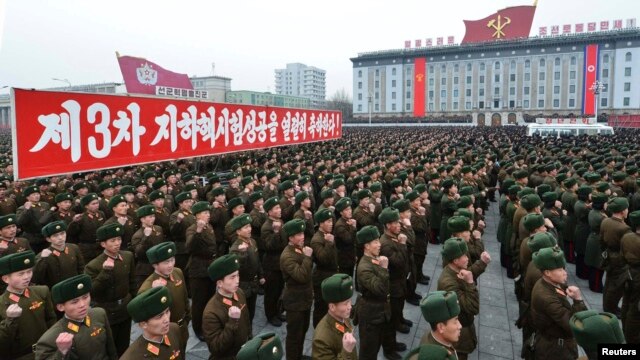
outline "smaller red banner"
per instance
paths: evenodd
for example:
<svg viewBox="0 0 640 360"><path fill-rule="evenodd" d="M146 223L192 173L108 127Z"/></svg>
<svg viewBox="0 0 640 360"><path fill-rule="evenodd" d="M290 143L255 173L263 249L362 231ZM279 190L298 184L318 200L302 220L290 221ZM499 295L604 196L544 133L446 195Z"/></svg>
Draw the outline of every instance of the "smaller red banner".
<svg viewBox="0 0 640 360"><path fill-rule="evenodd" d="M583 100L583 104L582 113L584 114L595 115L596 109L596 101L594 91L592 87L598 78L598 65L599 49L597 44L590 44L585 47L585 54L584 77Z"/></svg>

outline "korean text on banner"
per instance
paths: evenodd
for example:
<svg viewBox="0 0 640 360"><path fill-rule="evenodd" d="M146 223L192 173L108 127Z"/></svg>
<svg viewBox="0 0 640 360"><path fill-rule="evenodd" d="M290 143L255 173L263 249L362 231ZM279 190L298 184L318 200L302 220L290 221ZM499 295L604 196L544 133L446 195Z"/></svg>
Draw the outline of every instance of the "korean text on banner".
<svg viewBox="0 0 640 360"><path fill-rule="evenodd" d="M336 111L281 108L157 98L12 89L12 116L14 172L15 179L25 179L186 158L337 139L342 135L342 114Z"/></svg>

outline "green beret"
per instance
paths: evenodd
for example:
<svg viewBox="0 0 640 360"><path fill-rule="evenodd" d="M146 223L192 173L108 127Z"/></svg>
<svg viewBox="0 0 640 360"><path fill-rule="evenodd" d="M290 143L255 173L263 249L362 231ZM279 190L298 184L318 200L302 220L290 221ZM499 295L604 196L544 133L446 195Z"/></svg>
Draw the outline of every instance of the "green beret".
<svg viewBox="0 0 640 360"><path fill-rule="evenodd" d="M623 211L629 208L629 203L627 199L628 198L616 197L608 201L607 206L607 210L608 210L612 213L618 213Z"/></svg>
<svg viewBox="0 0 640 360"><path fill-rule="evenodd" d="M235 217L229 221L230 226L233 232L239 229L240 229L246 225L247 225L251 224L252 220L250 215L248 214L242 214L240 215Z"/></svg>
<svg viewBox="0 0 640 360"><path fill-rule="evenodd" d="M418 193L419 194L421 194L427 191L428 190L426 185L424 184L419 184L414 187L414 191Z"/></svg>
<svg viewBox="0 0 640 360"><path fill-rule="evenodd" d="M505 179L501 184L500 188L505 190L502 191L501 189L501 191L506 193L510 187L515 185L515 181L513 179L509 178L510 179Z"/></svg>
<svg viewBox="0 0 640 360"><path fill-rule="evenodd" d="M542 194L542 200L546 203L555 203L556 200L558 200L558 193L557 193L553 191L549 191Z"/></svg>
<svg viewBox="0 0 640 360"><path fill-rule="evenodd" d="M80 182L73 185L73 190L76 191L77 191L83 188L88 188L87 184L84 182Z"/></svg>
<svg viewBox="0 0 640 360"><path fill-rule="evenodd" d="M598 312L594 310L586 310L575 313L570 319L569 324L572 332L575 338L577 343L587 351L597 351L599 344L622 344L626 342L617 316L613 314L604 312Z"/></svg>
<svg viewBox="0 0 640 360"><path fill-rule="evenodd" d="M283 227L284 233L289 237L293 236L297 234L302 233L305 231L306 225L304 220L300 219L293 219L284 224Z"/></svg>
<svg viewBox="0 0 640 360"><path fill-rule="evenodd" d="M463 239L457 238L448 238L444 243L442 247L441 253L444 259L449 262L462 256L468 253L468 247L466 243Z"/></svg>
<svg viewBox="0 0 640 360"><path fill-rule="evenodd" d="M41 232L44 237L49 237L55 234L66 231L67 227L66 223L63 221L57 221L49 223L42 228Z"/></svg>
<svg viewBox="0 0 640 360"><path fill-rule="evenodd" d="M293 188L294 186L293 182L289 180L287 180L283 182L279 185L279 190L281 191L285 191Z"/></svg>
<svg viewBox="0 0 640 360"><path fill-rule="evenodd" d="M274 206L279 205L279 198L274 196L266 200L263 205L263 209L268 212L269 211L274 207Z"/></svg>
<svg viewBox="0 0 640 360"><path fill-rule="evenodd" d="M358 245L363 245L372 241L380 238L380 234L378 228L372 225L369 225L365 226L360 230L359 230L356 235Z"/></svg>
<svg viewBox="0 0 640 360"><path fill-rule="evenodd" d="M420 197L420 193L416 190L415 190L406 194L405 198L410 202L412 202L416 199Z"/></svg>
<svg viewBox="0 0 640 360"><path fill-rule="evenodd" d="M201 212L206 211L210 211L211 209L208 202L204 201L199 201L192 206L191 209L192 214L195 215Z"/></svg>
<svg viewBox="0 0 640 360"><path fill-rule="evenodd" d="M442 182L442 186L444 189L448 189L455 185L455 183L453 179L449 178L447 179L446 179Z"/></svg>
<svg viewBox="0 0 640 360"><path fill-rule="evenodd" d="M253 178L250 176L246 176L242 178L241 183L242 186L245 186L249 184L253 181Z"/></svg>
<svg viewBox="0 0 640 360"><path fill-rule="evenodd" d="M402 186L402 180L395 178L397 179L393 179L390 183L390 187L392 188L395 188L401 186Z"/></svg>
<svg viewBox="0 0 640 360"><path fill-rule="evenodd" d="M521 206L526 210L529 211L533 210L535 207L539 206L543 203L542 202L540 198L537 194L531 194L524 196L520 201Z"/></svg>
<svg viewBox="0 0 640 360"><path fill-rule="evenodd" d="M605 191L610 189L610 184L607 182L600 182L600 183L596 185L596 190L600 192L605 192Z"/></svg>
<svg viewBox="0 0 640 360"><path fill-rule="evenodd" d="M124 228L121 224L117 223L109 223L111 224L104 225L98 228L96 232L96 238L97 242L105 241L113 238L120 237L124 234Z"/></svg>
<svg viewBox="0 0 640 360"><path fill-rule="evenodd" d="M109 201L108 206L109 208L113 208L117 206L119 204L123 202L127 203L126 202L126 200L123 195L114 195Z"/></svg>
<svg viewBox="0 0 640 360"><path fill-rule="evenodd" d="M593 193L591 198L592 202L592 203L603 204L607 202L609 198L609 196L604 193L600 192L601 193Z"/></svg>
<svg viewBox="0 0 640 360"><path fill-rule="evenodd" d="M471 230L470 229L469 219L467 217L463 216L451 216L447 221L447 228L452 234L467 231Z"/></svg>
<svg viewBox="0 0 640 360"><path fill-rule="evenodd" d="M526 229L530 232L544 225L544 217L542 214L530 213L531 214L526 214L522 219L523 224Z"/></svg>
<svg viewBox="0 0 640 360"><path fill-rule="evenodd" d="M216 196L224 195L225 193L225 188L221 186L214 188L209 192L211 193L213 197L218 197Z"/></svg>
<svg viewBox="0 0 640 360"><path fill-rule="evenodd" d="M4 228L4 227L12 225L16 225L16 214L7 214L9 215L1 216L0 219L0 229Z"/></svg>
<svg viewBox="0 0 640 360"><path fill-rule="evenodd" d="M624 181L626 179L627 175L626 173L620 171L612 173L612 177L613 181L618 182Z"/></svg>
<svg viewBox="0 0 640 360"><path fill-rule="evenodd" d="M190 181L194 180L195 176L194 174L183 174L185 175L181 176L181 180L186 183Z"/></svg>
<svg viewBox="0 0 640 360"><path fill-rule="evenodd" d="M132 319L136 323L146 321L162 313L172 305L172 298L168 289L164 286L160 286L158 287L154 287L147 290L138 295L127 304L127 310Z"/></svg>
<svg viewBox="0 0 640 360"><path fill-rule="evenodd" d="M563 183L566 188L570 188L576 185L577 184L577 180L574 178L569 178L565 180L564 181Z"/></svg>
<svg viewBox="0 0 640 360"><path fill-rule="evenodd" d="M321 223L330 219L333 219L332 212L330 209L326 208L319 210L314 214L314 219L317 224Z"/></svg>
<svg viewBox="0 0 640 360"><path fill-rule="evenodd" d="M309 198L309 193L305 191L300 191L302 192L298 192L295 196L295 203L296 205L300 205L303 201Z"/></svg>
<svg viewBox="0 0 640 360"><path fill-rule="evenodd" d="M263 199L263 193L260 191L255 191L257 192L253 192L249 197L249 202L252 203L253 203L261 199Z"/></svg>
<svg viewBox="0 0 640 360"><path fill-rule="evenodd" d="M177 204L181 204L184 201L190 199L192 199L191 193L189 192L181 192L175 196L175 201Z"/></svg>
<svg viewBox="0 0 640 360"><path fill-rule="evenodd" d="M458 298L456 293L452 291L435 291L428 294L420 303L420 309L425 320L431 324L442 323L459 315L460 309Z"/></svg>
<svg viewBox="0 0 640 360"><path fill-rule="evenodd" d="M150 264L156 264L160 262L164 261L176 255L176 247L174 241L166 241L149 248L146 252L147 258Z"/></svg>
<svg viewBox="0 0 640 360"><path fill-rule="evenodd" d="M565 173L559 173L556 177L557 182L559 183L563 183L567 178L567 174Z"/></svg>
<svg viewBox="0 0 640 360"><path fill-rule="evenodd" d="M593 189L589 186L585 185L583 185L579 187L576 193L579 195L586 196L592 193Z"/></svg>
<svg viewBox="0 0 640 360"><path fill-rule="evenodd" d="M560 268L564 268L566 266L565 259L563 251L556 246L551 248L545 248L541 249L533 254L533 261L536 266L541 271L548 270L552 270Z"/></svg>
<svg viewBox="0 0 640 360"><path fill-rule="evenodd" d="M527 241L527 245L532 253L538 252L540 250L544 248L551 248L557 245L557 241L554 236L547 232L542 232L529 237Z"/></svg>
<svg viewBox="0 0 640 360"><path fill-rule="evenodd" d="M165 194L162 191L158 190L154 190L154 191L150 193L149 198L152 202L158 199L163 199L165 198Z"/></svg>
<svg viewBox="0 0 640 360"><path fill-rule="evenodd" d="M632 228L638 228L636 227L640 226L640 210L637 210L632 212L628 215L629 221L629 222Z"/></svg>
<svg viewBox="0 0 640 360"><path fill-rule="evenodd" d="M38 178L35 183L36 186L48 185L49 183L49 179L45 178Z"/></svg>
<svg viewBox="0 0 640 360"><path fill-rule="evenodd" d="M282 358L283 354L282 344L280 339L273 331L268 333L263 333L256 336L244 344L240 349L236 357L237 360L279 360Z"/></svg>
<svg viewBox="0 0 640 360"><path fill-rule="evenodd" d="M330 277L323 280L321 286L322 298L327 303L338 303L352 298L353 292L353 281L350 275L342 274L335 274Z"/></svg>
<svg viewBox="0 0 640 360"><path fill-rule="evenodd" d="M473 204L472 198L469 196L461 196L458 201L458 207L461 208L466 208L471 205Z"/></svg>
<svg viewBox="0 0 640 360"><path fill-rule="evenodd" d="M276 177L277 175L278 177L278 173L275 171L270 171L266 174L267 180L271 180L271 179Z"/></svg>
<svg viewBox="0 0 640 360"><path fill-rule="evenodd" d="M513 185L509 187L508 190L509 195L513 196L517 196L517 195L521 190L522 188L518 185Z"/></svg>
<svg viewBox="0 0 640 360"><path fill-rule="evenodd" d="M339 212L341 212L346 209L346 208L351 206L352 202L350 198L346 197L339 199L338 201L335 205L335 209Z"/></svg>
<svg viewBox="0 0 640 360"><path fill-rule="evenodd" d="M320 199L323 200L327 199L328 198L332 198L334 194L334 190L332 189L325 189L321 191L320 195Z"/></svg>
<svg viewBox="0 0 640 360"><path fill-rule="evenodd" d="M550 192L553 190L550 185L546 184L542 184L536 187L536 193L540 196L541 196L545 193Z"/></svg>
<svg viewBox="0 0 640 360"><path fill-rule="evenodd" d="M64 193L60 193L55 196L54 201L56 204L67 200L71 201L73 200L73 196L69 193L65 192Z"/></svg>
<svg viewBox="0 0 640 360"><path fill-rule="evenodd" d="M143 178L146 180L153 177L153 178L157 177L157 175L156 173L152 171L149 171L144 173Z"/></svg>
<svg viewBox="0 0 640 360"><path fill-rule="evenodd" d="M186 184L183 189L184 192L189 192L193 190L197 190L197 185L193 183L188 183L190 184Z"/></svg>
<svg viewBox="0 0 640 360"><path fill-rule="evenodd" d="M238 270L240 266L238 258L235 254L227 254L219 257L209 265L208 270L208 274L211 280L215 282L222 279L226 276Z"/></svg>
<svg viewBox="0 0 640 360"><path fill-rule="evenodd" d="M35 255L33 251L30 250L11 254L0 257L0 276L7 275L27 269L32 268L35 264Z"/></svg>
<svg viewBox="0 0 640 360"><path fill-rule="evenodd" d="M144 217L146 216L155 215L155 207L152 205L144 205L136 210L136 215L139 219Z"/></svg>
<svg viewBox="0 0 640 360"><path fill-rule="evenodd" d="M382 184L380 182L376 182L370 185L369 189L373 194L373 192L377 192L382 190Z"/></svg>
<svg viewBox="0 0 640 360"><path fill-rule="evenodd" d="M584 178L587 182L592 183L600 180L601 178L601 176L597 173L588 173L584 175Z"/></svg>
<svg viewBox="0 0 640 360"><path fill-rule="evenodd" d="M462 174L471 173L472 171L471 166L464 166L461 168L461 172Z"/></svg>
<svg viewBox="0 0 640 360"><path fill-rule="evenodd" d="M434 172L436 173L431 173L429 177L430 181L431 180L439 179L440 177L440 176L439 172Z"/></svg>
<svg viewBox="0 0 640 360"><path fill-rule="evenodd" d="M28 196L34 193L38 193L39 192L39 188L36 186L27 186L23 191L23 196L27 197Z"/></svg>
<svg viewBox="0 0 640 360"><path fill-rule="evenodd" d="M443 346L439 345L428 344L424 344L410 351L404 358L406 360L456 360L457 356L453 353Z"/></svg>
<svg viewBox="0 0 640 360"><path fill-rule="evenodd" d="M111 183L112 182L103 182L99 184L98 188L100 192L101 192L110 188L114 188L113 187Z"/></svg>
<svg viewBox="0 0 640 360"><path fill-rule="evenodd" d="M360 200L365 199L363 198L371 197L372 195L371 191L368 189L362 189L357 192L357 199Z"/></svg>
<svg viewBox="0 0 640 360"><path fill-rule="evenodd" d="M391 222L398 221L399 221L399 211L391 208L384 208L378 217L378 219L383 225Z"/></svg>
<svg viewBox="0 0 640 360"><path fill-rule="evenodd" d="M469 210L465 208L459 208L459 209L455 211L454 216L459 216L468 218L467 219L467 221L472 220L473 220L474 216L472 212Z"/></svg>
<svg viewBox="0 0 640 360"><path fill-rule="evenodd" d="M463 186L459 191L460 196L465 196L474 195L474 188L471 186Z"/></svg>
<svg viewBox="0 0 640 360"><path fill-rule="evenodd" d="M126 186L122 186L119 193L122 195L129 194L135 194L136 192L134 186L128 185L124 185Z"/></svg>
<svg viewBox="0 0 640 360"><path fill-rule="evenodd" d="M230 199L227 205L228 205L228 209L232 210L233 209L241 205L244 205L242 198L236 197L231 199Z"/></svg>
<svg viewBox="0 0 640 360"><path fill-rule="evenodd" d="M97 200L99 199L96 193L90 193L86 195L81 199L81 204L82 206L86 206L90 204L92 201Z"/></svg>
<svg viewBox="0 0 640 360"><path fill-rule="evenodd" d="M92 287L92 284L90 276L85 274L80 274L61 281L54 285L51 289L53 304L61 304L89 293Z"/></svg>
<svg viewBox="0 0 640 360"><path fill-rule="evenodd" d="M525 170L518 170L513 173L513 177L517 180L521 179L529 177L528 176L528 172Z"/></svg>
<svg viewBox="0 0 640 360"><path fill-rule="evenodd" d="M399 211L400 212L404 212L410 210L410 201L406 199L399 199L392 204L392 207Z"/></svg>

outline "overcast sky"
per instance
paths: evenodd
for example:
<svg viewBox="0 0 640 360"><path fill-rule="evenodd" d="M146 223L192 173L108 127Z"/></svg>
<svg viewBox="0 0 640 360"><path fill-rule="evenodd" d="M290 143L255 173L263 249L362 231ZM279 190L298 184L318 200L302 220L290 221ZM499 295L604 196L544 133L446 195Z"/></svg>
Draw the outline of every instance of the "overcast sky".
<svg viewBox="0 0 640 360"><path fill-rule="evenodd" d="M177 1L111 0L107 1L69 0L0 0L0 86L35 88L66 86L53 78L67 79L73 85L104 82L121 82L122 78L115 55L116 50L123 55L144 57L172 71L202 76L211 75L214 62L216 75L230 77L232 90L274 91L274 69L285 67L286 63L299 62L326 69L327 98L342 88L352 93L352 64L349 59L360 52L402 48L405 40L410 40L452 36L460 43L464 35L464 19L471 20L483 18L504 7L533 4L533 0L456 0L438 1L416 0L330 0L322 2L293 0ZM630 18L640 16L640 2L627 0L539 0L530 36L538 35L538 27ZM9 92L0 88L0 95Z"/></svg>

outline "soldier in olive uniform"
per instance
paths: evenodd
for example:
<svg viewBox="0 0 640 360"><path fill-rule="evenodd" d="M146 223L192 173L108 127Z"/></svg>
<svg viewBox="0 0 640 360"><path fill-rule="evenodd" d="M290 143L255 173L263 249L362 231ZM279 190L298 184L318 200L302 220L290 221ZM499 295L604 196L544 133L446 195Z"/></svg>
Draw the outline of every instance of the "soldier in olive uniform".
<svg viewBox="0 0 640 360"><path fill-rule="evenodd" d="M91 298L89 293L92 286L90 277L85 274L80 274L62 281L53 286L51 290L53 302L59 312L65 313L63 317L41 336L35 347L36 359L80 359L117 360L118 358L111 330L105 310L101 308L92 308L90 304Z"/></svg>
<svg viewBox="0 0 640 360"><path fill-rule="evenodd" d="M129 347L131 327L131 319L126 309L127 305L136 292L136 285L134 269L134 256L131 252L120 250L122 242L123 227L117 222L97 228L96 240L105 251L85 265L85 273L92 278L92 286L91 294L96 307L103 307L107 312L117 351L120 356Z"/></svg>
<svg viewBox="0 0 640 360"><path fill-rule="evenodd" d="M26 198L27 201L17 209L17 224L22 230L22 236L29 240L31 247L35 253L38 253L44 249L47 245L45 240L41 232L42 228L46 223L40 222L46 212L50 211L50 204L39 200L41 195L38 191L37 186L31 186L24 189L23 194Z"/></svg>
<svg viewBox="0 0 640 360"><path fill-rule="evenodd" d="M238 197L232 199L228 202L228 206L227 221L222 227L222 231L221 233L218 228L214 228L218 245L218 254L222 255L229 253L229 249L236 239L236 235L230 224L230 220L245 213L245 208L244 203L242 199ZM223 237L219 237L220 232ZM220 245L221 241L225 245Z"/></svg>
<svg viewBox="0 0 640 360"><path fill-rule="evenodd" d="M431 208L430 221L429 221L431 233L430 240L431 244L437 244L442 242L445 240L439 239L440 226L441 222L441 201L444 194L440 186L440 178L438 172L430 174L430 182L428 191Z"/></svg>
<svg viewBox="0 0 640 360"><path fill-rule="evenodd" d="M265 283L262 267L259 257L256 241L251 237L252 229L252 221L251 216L247 214L243 214L230 220L231 229L235 232L235 241L231 246L230 253L236 255L239 261L240 287L243 291L245 296L250 316L250 320L253 321L257 297L260 285Z"/></svg>
<svg viewBox="0 0 640 360"><path fill-rule="evenodd" d="M256 336L243 345L239 351L236 357L237 360L279 360L282 358L283 352L281 341L277 334L270 332L262 333Z"/></svg>
<svg viewBox="0 0 640 360"><path fill-rule="evenodd" d="M172 323L176 323L180 328L181 332L182 348L184 354L189 336L189 323L191 319L191 309L184 275L181 269L175 267L175 261L176 247L173 242L164 242L150 248L146 252L146 256L153 267L154 271L142 284L138 291L138 295L153 287L165 286L169 291L173 300L170 308L171 312L170 319Z"/></svg>
<svg viewBox="0 0 640 360"><path fill-rule="evenodd" d="M592 196L592 208L589 212L588 217L588 222L590 230L586 243L585 256L584 262L587 268L589 279L589 287L591 291L598 293L602 293L602 281L604 273L601 266L602 262L602 254L600 234L600 228L603 220L608 217L604 207L608 200L608 196L604 193L594 193Z"/></svg>
<svg viewBox="0 0 640 360"><path fill-rule="evenodd" d="M149 194L149 199L150 205L154 206L155 214L155 218L154 225L160 226L167 241L172 240L171 237L170 219L171 215L167 209L164 205L165 201L165 195L162 191L155 190ZM186 259L184 262L186 266Z"/></svg>
<svg viewBox="0 0 640 360"><path fill-rule="evenodd" d="M311 199L309 195L306 191L302 191L297 193L295 197L296 206L298 209L293 216L294 219L302 219L305 223L305 246L309 246L311 240L314 235L314 229L315 225L311 205Z"/></svg>
<svg viewBox="0 0 640 360"><path fill-rule="evenodd" d="M191 226L197 222L191 210L194 202L191 198L191 194L183 192L175 196L175 201L179 208L170 215L169 225L170 231L170 238L176 245L177 250L176 261L176 266L185 270L185 274L187 277L187 282L189 282L189 271L187 267L187 263L189 259L189 253L186 246L186 230ZM156 213L158 208L156 203Z"/></svg>
<svg viewBox="0 0 640 360"><path fill-rule="evenodd" d="M49 204L54 204L55 193L49 191L49 179L45 178L41 178L36 180L35 184L38 188L38 192L40 193L40 201L45 202Z"/></svg>
<svg viewBox="0 0 640 360"><path fill-rule="evenodd" d="M575 359L579 356L577 346L569 327L569 317L579 311L586 310L579 287L573 286L566 286L567 274L565 267L565 256L558 247L541 249L533 255L533 262L542 273L542 278L538 280L532 291L531 300L531 317L536 330L535 359ZM573 299L573 304L568 303L567 296Z"/></svg>
<svg viewBox="0 0 640 360"><path fill-rule="evenodd" d="M574 251L574 239L576 223L575 210L575 204L577 200L577 196L576 192L579 186L575 178L570 178L564 181L564 183L566 190L561 197L562 207L567 213L565 220L565 225L562 237L562 244L565 255L569 263L573 263L574 259L573 255Z"/></svg>
<svg viewBox="0 0 640 360"><path fill-rule="evenodd" d="M113 211L109 204L110 199L114 196L114 187L111 181L102 181L98 186L98 190L101 196L99 202L99 209L105 214L105 218L111 218L113 215Z"/></svg>
<svg viewBox="0 0 640 360"><path fill-rule="evenodd" d="M293 219L293 216L295 212L295 208L294 183L290 180L286 180L279 185L279 189L282 196L280 199L281 214L282 212L281 218L285 223Z"/></svg>
<svg viewBox="0 0 640 360"><path fill-rule="evenodd" d="M323 300L328 304L328 311L315 328L312 344L312 349L313 359L326 360L340 359L343 360L357 360L356 340L353 334L354 329L349 318L352 306L351 301L353 293L353 282L352 277L344 274L336 274L322 281L321 288Z"/></svg>
<svg viewBox="0 0 640 360"><path fill-rule="evenodd" d="M574 233L575 251L576 255L575 259L576 271L576 276L581 279L588 279L587 269L584 262L587 241L590 231L588 220L589 211L591 210L591 194L594 190L589 186L584 185L578 188L577 194L578 198L574 206L574 214L576 218L576 225Z"/></svg>
<svg viewBox="0 0 640 360"><path fill-rule="evenodd" d="M353 217L356 221L358 230L362 229L364 226L371 225L378 226L378 222L376 220L375 211L375 205L370 202L372 194L368 189L362 189L357 194L358 205L353 212Z"/></svg>
<svg viewBox="0 0 640 360"><path fill-rule="evenodd" d="M421 337L420 345L430 344L434 346L439 346L445 349L451 354L457 357L456 351L453 345L459 341L462 326L459 320L460 308L459 301L456 292L450 291L433 291L421 301L420 306L423 317L430 325L430 329Z"/></svg>
<svg viewBox="0 0 640 360"><path fill-rule="evenodd" d="M316 266L313 271L312 276L314 296L313 327L315 328L322 318L326 315L328 307L322 296L321 285L325 279L335 274L340 270L338 264L338 250L336 246L336 239L332 233L333 223L332 212L328 209L324 209L316 212L314 216L315 221L318 225L318 229L312 239L310 245L313 251L313 260Z"/></svg>
<svg viewBox="0 0 640 360"><path fill-rule="evenodd" d="M153 268L147 258L146 253L150 248L165 241L163 230L160 226L154 225L156 212L153 205L144 205L136 210L136 217L139 219L141 227L133 235L131 241L131 249L136 259L136 264L135 273L137 286L140 286L153 272Z"/></svg>
<svg viewBox="0 0 640 360"><path fill-rule="evenodd" d="M113 216L109 218L105 221L104 225L113 224L119 224L123 228L122 243L122 248L132 252L131 241L133 236L137 230L138 227L137 220L128 215L128 203L123 195L115 195L110 200L108 204L109 207L112 211Z"/></svg>
<svg viewBox="0 0 640 360"><path fill-rule="evenodd" d="M472 272L474 280L477 285L477 280L480 275L484 273L490 261L490 255L482 249L482 245L478 246L475 239L472 239L471 232L471 225L472 221L466 216L459 215L455 215L448 219L447 226L448 230L452 236L452 237L464 240L467 246L467 251L468 262L467 269ZM443 257L443 266L448 265L449 261ZM463 211L462 209L458 211Z"/></svg>
<svg viewBox="0 0 640 360"><path fill-rule="evenodd" d="M213 195L213 200L212 202L210 223L214 230L218 244L217 245L218 249L217 250L218 255L221 256L227 253L230 244L225 242L226 240L224 236L224 228L230 219L229 210L231 205L237 206L241 205L241 201L238 201L233 204L227 204L225 193L225 190L222 186L214 189L209 193Z"/></svg>
<svg viewBox="0 0 640 360"><path fill-rule="evenodd" d="M78 244L84 259L88 262L95 258L99 253L99 248L96 244L95 238L97 229L103 225L105 220L104 213L99 210L99 197L94 193L89 193L81 199L81 204L85 208L84 213L74 216L72 223L68 225L67 233L70 238L70 242L74 242Z"/></svg>
<svg viewBox="0 0 640 360"><path fill-rule="evenodd" d="M34 359L33 346L45 331L56 322L56 318L49 289L45 286L28 286L32 276L32 268L35 262L35 254L30 250L3 256L0 260L0 275L3 282L7 285L7 289L0 297L0 350L0 359L7 360L27 360Z"/></svg>
<svg viewBox="0 0 640 360"><path fill-rule="evenodd" d="M64 192L56 195L54 199L54 203L56 206L51 209L51 211L46 212L41 221L45 224L54 221L64 221L67 226L72 222L76 214L71 208L72 206L73 196L69 193Z"/></svg>
<svg viewBox="0 0 640 360"><path fill-rule="evenodd" d="M261 229L261 241L264 245L265 249L265 255L262 263L266 281L265 285L264 304L265 315L270 324L274 326L282 326L278 306L278 301L281 295L284 285L282 274L280 267L280 256L287 244L287 239L281 230L282 225L280 204L277 197L273 197L266 200L264 204L264 210L268 213L268 218L263 225Z"/></svg>
<svg viewBox="0 0 640 360"><path fill-rule="evenodd" d="M634 343L628 339L625 341L625 337L622 332L620 324L617 317L613 314L604 312L599 312L592 310L576 312L569 320L569 324L576 341L585 351L587 360L598 360L598 344L623 344L626 342Z"/></svg>
<svg viewBox="0 0 640 360"><path fill-rule="evenodd" d="M260 240L260 234L262 225L267 221L267 215L264 209L264 198L262 192L258 191L253 193L249 197L249 201L252 205L252 208L249 214L251 216L252 222L251 221L252 229L251 238L256 241L261 261L263 257L265 249L264 250L264 245Z"/></svg>
<svg viewBox="0 0 640 360"><path fill-rule="evenodd" d="M127 311L133 320L142 330L142 334L133 342L119 360L158 359L183 360L186 355L182 350L185 346L182 341L180 328L177 324L170 322L172 299L170 291L165 286L160 286L149 289L132 299L127 306Z"/></svg>
<svg viewBox="0 0 640 360"><path fill-rule="evenodd" d="M241 347L252 335L252 327L243 291L239 287L240 278L239 271L239 262L236 256L231 253L217 258L208 268L208 273L212 281L216 283L217 291L207 304L203 316L203 331L210 354L209 360L234 359Z"/></svg>
<svg viewBox="0 0 640 360"><path fill-rule="evenodd" d="M192 300L192 314L194 331L199 338L203 338L202 331L202 315L209 299L214 295L215 289L215 285L210 279L207 273L207 268L217 255L217 240L213 229L210 224L210 208L208 202L202 201L192 205L191 210L197 221L186 230L186 248L190 255L188 264L187 265L190 281Z"/></svg>
<svg viewBox="0 0 640 360"><path fill-rule="evenodd" d="M16 237L17 230L16 221L16 214L9 214L0 217L0 257L11 254L24 251L31 250L28 239Z"/></svg>
<svg viewBox="0 0 640 360"><path fill-rule="evenodd" d="M607 205L607 209L612 215L602 221L600 229L601 247L606 249L606 256L604 266L606 273L606 280L603 293L603 311L617 314L621 314L618 304L620 300L623 296L625 284L628 278L628 267L623 256L620 252L620 241L625 234L631 231L630 227L625 223L628 213L628 208L629 204L627 198L616 198L610 199Z"/></svg>
<svg viewBox="0 0 640 360"><path fill-rule="evenodd" d="M7 186L4 181L0 181L0 216L3 216L11 214L15 214L17 207L16 201L12 198L7 196L6 191L7 193Z"/></svg>
<svg viewBox="0 0 640 360"><path fill-rule="evenodd" d="M460 303L461 311L459 315L459 319L462 326L459 342L454 345L460 359L466 359L470 353L474 351L477 345L477 340L474 323L475 316L479 314L479 293L474 281L472 272L468 270L468 247L464 240L456 238L450 238L443 244L442 253L443 259L448 262L440 276L437 289L441 291L451 291L456 292Z"/></svg>
<svg viewBox="0 0 640 360"><path fill-rule="evenodd" d="M390 360L398 360L402 358L396 351L406 351L406 345L396 342L395 330L391 322L390 288L388 267L389 259L384 256L380 256L380 235L377 227L369 225L362 228L357 234L357 240L364 248L364 254L357 267L357 274L358 288L362 295L356 303L356 315L359 326L359 338L367 341L360 341L359 352L361 359L376 359L381 345L385 357Z"/></svg>
<svg viewBox="0 0 640 360"><path fill-rule="evenodd" d="M285 285L282 297L283 306L286 312L287 328L287 336L285 344L287 359L302 359L304 338L309 326L310 312L313 300L312 273L313 264L312 259L313 249L304 245L304 238L305 222L299 219L294 219L283 225L283 230L288 239L288 244L282 252L280 259L280 267Z"/></svg>
<svg viewBox="0 0 640 360"><path fill-rule="evenodd" d="M411 226L415 234L415 245L413 253L413 259L415 266L415 270L416 282L425 285L429 285L429 278L423 274L422 269L427 253L430 231L426 209L423 205L423 199L421 194L426 194L426 187L423 183L416 186L416 191L413 191L407 194L407 199L410 203L411 216L410 220Z"/></svg>
<svg viewBox="0 0 640 360"><path fill-rule="evenodd" d="M449 238L449 234L446 225L449 217L453 216L454 212L459 208L457 202L460 197L458 193L458 188L456 184L453 179L447 179L442 182L443 188L445 192L441 199L440 206L441 211L440 232L439 234L440 242L443 242Z"/></svg>
<svg viewBox="0 0 640 360"><path fill-rule="evenodd" d="M42 230L43 235L50 246L37 255L33 278L34 283L42 285L46 285L50 288L61 281L84 272L85 262L77 245L73 244L69 244L65 241L67 236L66 231L67 227L63 221L57 221L47 224Z"/></svg>
<svg viewBox="0 0 640 360"><path fill-rule="evenodd" d="M622 237L620 244L620 250L627 264L630 278L624 295L622 308L623 314L624 333L628 343L640 343L640 332L637 330L640 325L640 209L629 214L629 222L632 232L629 232Z"/></svg>
<svg viewBox="0 0 640 360"><path fill-rule="evenodd" d="M336 221L333 228L333 232L335 239L335 246L337 251L339 272L350 276L354 276L354 268L356 261L357 255L361 256L362 250L359 246L356 252L357 239L356 241L357 221L352 217L353 211L351 207L352 201L348 198L342 198L335 206L335 210L341 217Z"/></svg>

